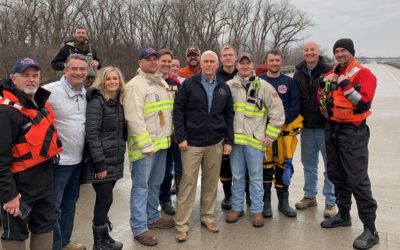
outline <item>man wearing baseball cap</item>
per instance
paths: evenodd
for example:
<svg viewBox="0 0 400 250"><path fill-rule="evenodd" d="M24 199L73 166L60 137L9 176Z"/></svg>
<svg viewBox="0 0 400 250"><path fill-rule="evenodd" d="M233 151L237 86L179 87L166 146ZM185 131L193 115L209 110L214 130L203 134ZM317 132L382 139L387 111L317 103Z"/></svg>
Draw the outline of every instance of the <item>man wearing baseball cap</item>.
<svg viewBox="0 0 400 250"><path fill-rule="evenodd" d="M151 48L145 48L140 51L139 56L139 68L136 76L127 83L125 94L123 98L124 111L128 129L128 152L132 171L131 176L133 184L131 191L131 199L130 206L131 212L130 225L135 239L144 245L152 246L158 243L155 233L149 230L153 228L166 229L174 227L174 219L161 217L158 209L159 203L159 196L160 186L165 175L167 149L170 147L172 130L172 114L173 100L172 95L168 92L169 86L158 71L159 63L159 55L155 49Z"/></svg>
<svg viewBox="0 0 400 250"><path fill-rule="evenodd" d="M54 123L54 112L47 100L50 95L48 91L40 87L40 65L33 59L25 57L18 60L12 69L12 74L8 80L3 82L0 86L0 139L1 143L0 154L0 213L3 226L3 233L1 239L2 249L25 249L25 240L30 236L30 250L52 249L54 216L53 173L53 157L62 151L61 143L58 138Z"/></svg>
<svg viewBox="0 0 400 250"><path fill-rule="evenodd" d="M186 54L187 66L184 67L179 70L179 76L185 78L185 79L190 77L200 72L201 71L200 64L200 57L201 53L200 49L196 46L191 46L186 49Z"/></svg>
<svg viewBox="0 0 400 250"><path fill-rule="evenodd" d="M252 57L249 53L244 52L239 55L236 66L238 73L233 79L228 81L227 83L231 90L235 109L234 122L234 143L230 159L233 178L232 195L232 210L227 214L226 221L229 223L235 223L244 213L244 197L246 177L246 169L249 177L249 185L251 204L252 224L255 228L264 226L263 211L263 200L264 196L263 187L263 162L265 150L277 139L281 127L286 119L282 102L273 86L264 80L254 75L254 63Z"/></svg>
<svg viewBox="0 0 400 250"><path fill-rule="evenodd" d="M370 135L369 128L366 123L366 119L371 115L370 109L377 85L377 80L370 70L357 63L354 57L355 51L353 41L347 38L337 40L333 47L333 52L338 63L331 72L326 75L320 87L321 98L324 99L319 103L330 103L320 107L325 110L328 121L326 125L326 136L327 168L328 176L335 186L335 193L339 211L335 217L322 221L320 227L327 228L346 227L351 225L351 218L350 213L352 195L355 198L358 210L358 214L364 226L364 232L353 241L353 247L357 249L368 249L379 242L379 237L375 227L377 201L372 197L371 186L368 174L368 144Z"/></svg>

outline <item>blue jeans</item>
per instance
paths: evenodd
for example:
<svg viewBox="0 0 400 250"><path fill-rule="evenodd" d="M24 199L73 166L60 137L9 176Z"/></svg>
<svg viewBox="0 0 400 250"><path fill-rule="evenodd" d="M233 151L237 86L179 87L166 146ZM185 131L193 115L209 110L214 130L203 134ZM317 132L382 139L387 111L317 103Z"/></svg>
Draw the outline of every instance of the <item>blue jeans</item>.
<svg viewBox="0 0 400 250"><path fill-rule="evenodd" d="M132 171L131 172L132 186L130 200L130 205L131 215L130 222L132 233L136 236L141 234L148 230L148 224L151 224L160 219L160 213L158 209L159 203L159 194L161 182L162 182L164 177L166 164L166 157L167 149L157 151L154 155L132 162Z"/></svg>
<svg viewBox="0 0 400 250"><path fill-rule="evenodd" d="M244 207L244 197L246 177L246 165L250 183L249 181L249 186L251 202L251 213L261 213L263 209L263 197L264 193L263 184L263 165L264 152L250 146L235 144L230 155L230 160L233 179L232 192L232 210L237 211L243 211Z"/></svg>
<svg viewBox="0 0 400 250"><path fill-rule="evenodd" d="M304 177L305 181L303 190L305 191L304 197L311 198L316 196L318 192L317 186L318 180L318 174L319 152L321 152L323 158L324 164L324 177L323 194L325 197L325 204L332 205L336 203L336 200L334 192L334 185L329 179L327 175L327 162L325 142L325 129L321 128L315 128L311 129L305 128L301 130L300 138L301 136L301 160L303 165L304 171Z"/></svg>
<svg viewBox="0 0 400 250"><path fill-rule="evenodd" d="M54 164L54 186L55 208L55 220L53 238L53 250L59 250L69 243L73 229L75 212L76 208L76 203L79 197L80 187L80 178L81 168L80 164L72 165L58 165Z"/></svg>

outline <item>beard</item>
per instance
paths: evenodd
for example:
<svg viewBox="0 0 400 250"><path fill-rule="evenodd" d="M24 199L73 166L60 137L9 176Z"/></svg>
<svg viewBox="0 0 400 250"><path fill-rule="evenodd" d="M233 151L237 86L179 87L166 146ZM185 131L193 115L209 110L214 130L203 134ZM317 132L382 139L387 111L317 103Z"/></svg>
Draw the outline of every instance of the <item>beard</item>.
<svg viewBox="0 0 400 250"><path fill-rule="evenodd" d="M89 43L87 39L86 41L86 39L82 41L74 39L74 45L79 51L84 52L85 52L89 50Z"/></svg>
<svg viewBox="0 0 400 250"><path fill-rule="evenodd" d="M30 87L26 87L21 91L26 95L32 97L35 95L38 90L38 86L37 88L32 86L28 86Z"/></svg>

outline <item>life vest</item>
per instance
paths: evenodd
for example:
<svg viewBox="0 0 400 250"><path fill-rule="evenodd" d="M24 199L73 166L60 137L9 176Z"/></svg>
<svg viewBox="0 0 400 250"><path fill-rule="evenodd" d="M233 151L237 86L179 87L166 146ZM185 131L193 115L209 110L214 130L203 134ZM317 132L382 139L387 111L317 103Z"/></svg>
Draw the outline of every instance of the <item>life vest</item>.
<svg viewBox="0 0 400 250"><path fill-rule="evenodd" d="M351 123L357 125L361 124L366 118L372 114L370 110L362 112L359 111L356 106L345 97L343 90L339 87L338 89L332 92L333 102L332 115L330 116L330 120L335 121L341 123ZM365 67L357 63L355 59L353 59L342 74L344 74L348 77L351 84L355 88L357 76Z"/></svg>
<svg viewBox="0 0 400 250"><path fill-rule="evenodd" d="M20 172L35 166L53 157L62 151L62 146L61 142L58 138L56 130L54 126L54 111L48 102L46 102L44 107L39 110L24 107L18 102L18 98L10 92L5 90L3 93L4 97L0 98L0 105L7 105L19 111L30 120L28 123L23 125L22 130L27 131L24 135L20 135L17 140L12 149L13 162L11 168L12 173Z"/></svg>

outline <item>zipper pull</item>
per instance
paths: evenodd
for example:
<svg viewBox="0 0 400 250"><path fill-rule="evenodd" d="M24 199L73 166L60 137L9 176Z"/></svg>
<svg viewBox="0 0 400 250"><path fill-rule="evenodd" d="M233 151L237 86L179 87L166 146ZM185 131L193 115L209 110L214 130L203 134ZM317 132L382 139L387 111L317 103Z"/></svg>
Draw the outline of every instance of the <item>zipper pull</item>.
<svg viewBox="0 0 400 250"><path fill-rule="evenodd" d="M79 114L80 111L79 104L78 95L76 95L77 111Z"/></svg>

